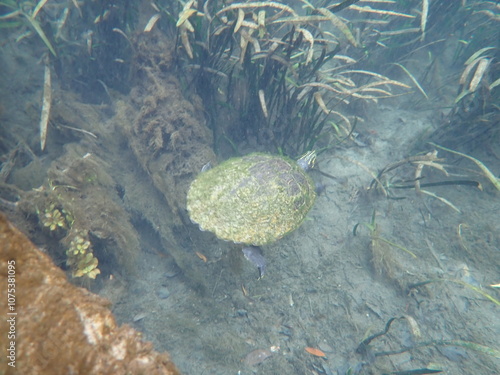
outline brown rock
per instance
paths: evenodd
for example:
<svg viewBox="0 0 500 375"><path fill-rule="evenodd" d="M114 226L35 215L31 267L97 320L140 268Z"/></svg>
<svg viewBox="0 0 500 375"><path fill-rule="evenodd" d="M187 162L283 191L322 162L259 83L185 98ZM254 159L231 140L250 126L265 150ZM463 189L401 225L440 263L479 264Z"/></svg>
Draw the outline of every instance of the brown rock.
<svg viewBox="0 0 500 375"><path fill-rule="evenodd" d="M118 327L106 300L68 282L63 272L53 264L50 258L39 250L0 213L0 345L2 352L0 359L0 374L53 374L180 374L167 353L154 352L151 343L143 342L140 333L125 325ZM8 315L9 312L17 315Z"/></svg>

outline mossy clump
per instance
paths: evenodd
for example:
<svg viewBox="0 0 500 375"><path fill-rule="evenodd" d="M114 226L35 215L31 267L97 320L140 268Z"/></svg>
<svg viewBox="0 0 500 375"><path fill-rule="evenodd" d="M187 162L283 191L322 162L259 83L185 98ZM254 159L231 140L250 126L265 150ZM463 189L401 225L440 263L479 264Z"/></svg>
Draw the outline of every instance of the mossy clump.
<svg viewBox="0 0 500 375"><path fill-rule="evenodd" d="M98 265L98 259L93 255L91 243L88 236L88 232L82 231L73 234L69 247L66 252L67 258L66 263L72 270L72 276L76 278L79 277L87 277L91 279L95 279L97 275L101 273L97 267Z"/></svg>
<svg viewBox="0 0 500 375"><path fill-rule="evenodd" d="M100 274L108 275L120 271L133 272L136 256L140 248L137 234L130 221L130 216L120 204L115 188L116 184L105 168L107 164L96 156L84 152L81 146L73 144L66 146L66 152L59 158L53 161L47 172L47 181L38 188L27 191L17 190L20 200L16 205L28 225L32 226L30 232L34 234L34 241L44 245L55 260L67 266L68 273L74 278L83 278L94 279Z"/></svg>
<svg viewBox="0 0 500 375"><path fill-rule="evenodd" d="M67 211L62 208L58 207L55 203L51 203L44 209L43 213L39 213L39 217L43 227L48 229L52 232L56 231L65 230L70 226L71 218Z"/></svg>
<svg viewBox="0 0 500 375"><path fill-rule="evenodd" d="M60 245L66 248L65 254L66 256L66 264L71 271L71 275L75 278L82 277L87 277L94 280L100 271L97 267L99 262L93 253L92 244L90 240L88 230L77 229L74 225L75 221L72 215L67 209L63 207L62 203L48 200L43 210L37 209L39 220L44 229L47 229L51 235L55 235L61 238ZM68 244L67 247L63 244Z"/></svg>

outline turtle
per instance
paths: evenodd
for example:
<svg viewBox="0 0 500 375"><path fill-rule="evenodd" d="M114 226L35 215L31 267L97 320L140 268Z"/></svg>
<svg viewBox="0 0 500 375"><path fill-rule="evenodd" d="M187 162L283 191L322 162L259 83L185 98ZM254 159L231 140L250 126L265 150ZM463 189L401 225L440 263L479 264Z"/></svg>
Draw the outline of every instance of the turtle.
<svg viewBox="0 0 500 375"><path fill-rule="evenodd" d="M260 246L275 242L299 227L314 203L317 195L315 185L306 171L314 166L316 158L316 151L309 151L296 161L284 156L261 153L251 153L244 156L231 158L216 166L200 173L190 185L187 196L187 208L190 219L203 231L211 231L220 239L246 245L243 249L244 256L259 268L260 278L265 274L265 262Z"/></svg>

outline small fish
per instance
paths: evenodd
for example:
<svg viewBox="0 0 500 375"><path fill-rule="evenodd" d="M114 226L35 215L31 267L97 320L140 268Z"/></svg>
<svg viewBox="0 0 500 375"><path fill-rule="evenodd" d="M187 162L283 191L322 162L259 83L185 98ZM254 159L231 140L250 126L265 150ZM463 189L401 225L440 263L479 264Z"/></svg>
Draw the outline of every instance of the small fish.
<svg viewBox="0 0 500 375"><path fill-rule="evenodd" d="M258 268L259 272L259 279L263 277L265 273L266 266L266 262L261 250L260 247L254 246L249 246L242 249L242 250L244 254L245 258L255 265Z"/></svg>

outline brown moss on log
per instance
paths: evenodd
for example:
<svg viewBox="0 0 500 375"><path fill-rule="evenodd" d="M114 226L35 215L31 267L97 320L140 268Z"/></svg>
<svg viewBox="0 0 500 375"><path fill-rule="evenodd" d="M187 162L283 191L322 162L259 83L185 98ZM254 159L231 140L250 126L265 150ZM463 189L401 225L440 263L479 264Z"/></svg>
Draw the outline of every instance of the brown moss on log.
<svg viewBox="0 0 500 375"><path fill-rule="evenodd" d="M16 368L9 366L6 355L2 355L0 361L0 373L5 374L57 375L64 374L180 374L167 353L154 352L151 343L141 341L140 333L125 325L118 327L106 300L68 282L63 272L53 264L49 257L38 249L0 213L0 276L2 288L0 290L0 307L3 317L0 321L0 343L2 348L8 348L11 340L6 336L9 329L6 317L8 299L7 292L8 262L15 260L15 318L16 322L15 331Z"/></svg>

